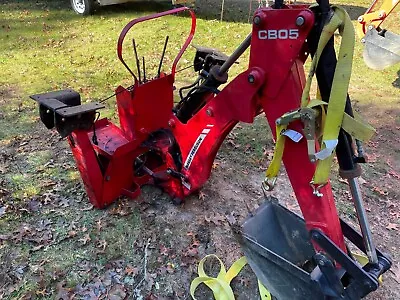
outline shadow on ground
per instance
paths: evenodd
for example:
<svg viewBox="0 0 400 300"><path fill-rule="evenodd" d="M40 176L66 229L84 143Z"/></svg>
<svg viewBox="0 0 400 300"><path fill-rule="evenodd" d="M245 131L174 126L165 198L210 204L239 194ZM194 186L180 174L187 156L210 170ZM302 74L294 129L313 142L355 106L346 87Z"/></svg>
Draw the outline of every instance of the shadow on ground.
<svg viewBox="0 0 400 300"><path fill-rule="evenodd" d="M400 69L397 73L397 77L398 76L392 83L393 86L397 88L400 88Z"/></svg>

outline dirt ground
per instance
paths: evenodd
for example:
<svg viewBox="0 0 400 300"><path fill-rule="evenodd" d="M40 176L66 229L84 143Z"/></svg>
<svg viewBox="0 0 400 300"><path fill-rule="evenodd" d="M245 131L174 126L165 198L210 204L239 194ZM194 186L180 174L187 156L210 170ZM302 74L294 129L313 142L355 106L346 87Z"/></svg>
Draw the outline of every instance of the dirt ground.
<svg viewBox="0 0 400 300"><path fill-rule="evenodd" d="M241 249L233 235L229 223L232 219L242 222L263 200L260 184L265 166L271 154L272 142L268 134L263 135L262 141L268 150L265 159L250 146L238 143L246 136L259 135L260 130L266 130L264 119L259 118L254 126L238 126L229 137L229 142L224 144L216 160L212 176L199 195L189 197L183 206L173 205L168 197L155 187L145 187L139 201L122 200L103 211L94 211L88 204L79 181L74 180L73 193L67 200L56 197L64 186L71 186L64 180L49 184L48 192L24 203L14 203L11 199L10 192L2 188L2 205L8 205L7 214L13 214L21 221L14 228L13 237L1 234L2 266L0 281L3 287L1 297L9 298L23 279L43 281L37 288L19 296L24 299L37 298L86 299L189 299L188 290L191 282L196 276L196 266L200 259L208 254L217 254L228 267L241 256ZM373 122L379 124L386 123L378 129L378 134L368 148L371 162L364 166L363 185L367 209L375 239L380 248L392 254L395 262L392 270L386 274L382 287L367 299L399 299L399 248L398 229L400 212L395 202L399 197L398 187L400 183L399 166L399 125L395 114L382 111L374 115ZM66 144L53 134L46 140L40 135L42 124L36 124L37 133L30 135L28 139L16 137L9 143L1 144L1 169L3 174L24 163L23 158L28 152L49 149L55 152L50 163L65 170L74 169ZM132 232L115 230L116 234L127 235L126 242L132 243L132 253L119 253L99 266L98 261L102 260L101 241L95 238L102 231L113 230L113 226L127 226L133 216L140 219L140 226ZM76 264L65 270L53 268L46 261L46 252L67 250L62 243L71 243L71 251L95 242L97 253L83 254ZM256 278L247 266L232 284L238 299L258 299ZM341 213L349 221L354 223L354 213L351 207L346 184L335 180L333 186ZM283 173L276 191L272 193L280 202L293 210L299 211ZM55 224L61 222L69 214L81 216L69 223L60 225L70 228L68 240L59 239L56 235ZM30 254L43 251L42 260L38 261L31 257L19 257L17 252L7 252L7 247L30 247ZM48 244L28 239L33 232L45 232L49 229L53 236ZM78 219L95 213L95 219L85 230L91 234L86 237ZM65 285L66 272L78 272L77 283ZM210 299L211 293L202 286L196 294L199 299ZM367 115L371 108L366 107L362 109ZM44 279L51 272L52 280ZM216 264L211 267L215 272ZM105 238L103 246L108 244Z"/></svg>
<svg viewBox="0 0 400 300"><path fill-rule="evenodd" d="M273 143L264 119L260 116L253 125L239 125L228 137L216 159L211 177L199 194L189 197L183 205L177 206L157 188L145 187L137 202L123 198L109 208L99 211L89 205L66 142L53 133L48 132L37 119L29 133L17 133L9 140L0 141L0 218L9 218L9 222L0 229L0 299L190 299L189 292L190 283L197 275L197 263L207 254L217 254L228 267L243 254L232 232L231 221L243 222L264 200L260 186L265 168L272 157ZM391 108L381 109L374 105L356 107L377 130L377 134L367 147L369 162L363 166L362 185L367 210L376 244L384 251L391 253L394 263L392 270L385 274L382 286L377 292L371 294L368 299L400 300L400 210L398 206L400 179L400 112L398 103ZM334 171L332 184L340 214L354 226L356 220L347 184L336 177L338 172ZM259 299L255 276L248 266L231 283L237 299ZM10 173L29 178L34 177L44 191L36 195L17 200L7 178ZM282 204L295 211L299 211L288 181L282 171L275 191L271 193ZM0 105L19 98L18 90L3 89L0 94ZM198 299L212 299L212 294L203 285L196 293ZM33 163L28 159L45 153L44 163ZM215 275L218 265L214 262L206 268ZM23 107L11 113L16 118L25 111ZM399 87L399 79L393 78L393 85Z"/></svg>

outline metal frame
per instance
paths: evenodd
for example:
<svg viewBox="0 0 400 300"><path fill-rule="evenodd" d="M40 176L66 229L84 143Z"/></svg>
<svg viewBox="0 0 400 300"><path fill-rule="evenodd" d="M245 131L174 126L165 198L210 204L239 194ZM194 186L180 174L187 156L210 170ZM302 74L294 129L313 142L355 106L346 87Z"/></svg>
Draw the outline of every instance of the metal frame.
<svg viewBox="0 0 400 300"><path fill-rule="evenodd" d="M132 76L134 84L127 88L120 86L115 90L120 123L119 127L106 119L96 120L96 107L84 107L73 104L68 113L63 112L65 101L63 92L43 94L39 98L32 96L42 107L41 118L48 128L55 127L67 137L91 203L98 208L104 208L122 195L136 199L144 184L155 184L179 202L200 189L209 178L215 157L224 139L238 122L252 123L256 115L265 114L275 139L276 121L284 114L299 109L303 89L305 84L304 64L309 53L314 55L321 28L314 24L324 24L324 19L315 20L316 16L328 18L330 9L327 1L319 3L321 11L314 12L305 5L285 5L277 0L275 8L261 7L255 12L252 32L230 57L221 59L222 65L212 66L200 88L192 96L193 108L188 102L174 108L173 93L177 64L194 36L196 25L195 13L185 7L136 19L128 23L121 32L117 45L118 58ZM294 141L286 139L283 162L304 218L305 229L311 232L311 239L314 249L329 254L333 261L323 256L319 257L321 271L331 284L325 294L341 292L338 279L334 273L342 266L358 280L364 279L355 271L345 244L343 230L350 231L339 219L330 183L320 187L317 194L310 184L317 166L309 159L307 140ZM191 27L186 40L172 64L171 73L158 72L155 78L143 80L133 72L124 60L122 46L126 35L136 24L165 16L189 11L191 18ZM336 60L332 38L320 59L317 76L322 98L329 97ZM359 174L350 136L341 131L336 152L341 170L351 182ZM354 297L377 288L377 280L370 275L378 276L390 267L390 260L377 251L379 257L371 263L376 267L363 272L372 278L366 289L365 284L358 286ZM247 49L251 49L248 68L219 91L218 88L227 81L227 71ZM287 128L298 132L303 132L303 123L299 120L290 123ZM349 97L345 112L352 115ZM372 245L367 243L357 247L364 250ZM361 197L356 195L360 203L362 207ZM359 243L359 238L355 236L355 242ZM365 219L362 225L368 225Z"/></svg>

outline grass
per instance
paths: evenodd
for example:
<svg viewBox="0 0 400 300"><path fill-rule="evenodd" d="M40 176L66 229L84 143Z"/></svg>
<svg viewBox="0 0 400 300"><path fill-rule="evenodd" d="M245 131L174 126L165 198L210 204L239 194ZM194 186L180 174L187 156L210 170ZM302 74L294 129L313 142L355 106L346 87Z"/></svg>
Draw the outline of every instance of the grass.
<svg viewBox="0 0 400 300"><path fill-rule="evenodd" d="M85 211L87 203L83 196L78 174L73 165L71 154L65 154L66 144L48 133L38 122L36 104L27 97L32 94L63 88L71 88L79 91L85 101L99 100L111 94L118 85L130 85L132 80L117 58L115 50L119 32L131 19L165 9L165 6L153 6L145 5L138 11L135 5L118 8L102 9L98 14L84 18L75 15L64 1L10 1L0 4L0 155L0 185L12 193L0 199L1 206L7 205L15 211L0 218L0 234L8 234L19 230L22 224L27 224L35 231L38 227L37 223L47 217L53 222L48 226L56 243L47 247L45 251L31 252L33 244L25 239L20 243L6 242L0 244L0 258L4 261L9 253L16 264L27 262L35 267L47 260L45 271L40 276L30 268L28 280L24 279L10 295L11 298L18 298L41 287L30 280L38 276L44 280L49 293L55 293L54 277L58 270L65 270L67 286L72 286L87 279L85 273L80 271L80 265L86 260L95 262L93 268L99 268L123 255L129 261L135 258L134 243L138 238L142 223L136 210L126 217L117 216L100 211ZM169 66L185 38L191 21L186 17L170 16L136 28L133 34L129 34L124 48L128 63L133 67L133 55L129 44L133 36L138 42L138 52L146 57L148 72L154 76L166 33L171 37L164 65ZM359 106L368 105L388 109L395 108L399 101L399 88L393 83L399 75L397 65L381 72L367 70L362 60L362 46L357 41L350 93ZM251 30L251 26L243 22L222 22L203 19L198 20L197 33L194 44L216 47L229 55ZM270 140L265 121L259 118L253 126L244 126L235 130L237 134L235 142L242 145L250 144L255 149L243 164L262 158L265 146ZM43 200L50 185L57 194L57 199L50 195L52 205L37 212L27 209L35 199ZM246 68L248 57L248 52L232 70L231 78ZM178 69L191 64L195 51L190 47L182 59ZM179 74L177 83L188 82L194 77L190 70ZM103 115L115 118L114 102L109 101ZM100 256L96 243L104 240L109 244ZM96 229L99 220L103 220L109 229L100 231ZM68 198L67 206L61 209L57 206L62 197ZM367 8L369 1L360 0L355 7ZM400 26L393 21L390 25L393 31L399 31ZM81 240L88 234L92 242L85 245ZM400 14L398 9L392 16L392 20L398 20ZM72 231L76 231L76 238L65 238ZM4 266L2 272L11 271ZM2 172L2 164L6 166Z"/></svg>

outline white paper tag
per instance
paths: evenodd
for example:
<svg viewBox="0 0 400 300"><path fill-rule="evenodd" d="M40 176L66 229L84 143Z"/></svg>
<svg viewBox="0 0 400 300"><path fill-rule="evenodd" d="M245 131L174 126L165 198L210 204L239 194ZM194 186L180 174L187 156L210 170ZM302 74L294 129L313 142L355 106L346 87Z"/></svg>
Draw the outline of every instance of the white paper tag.
<svg viewBox="0 0 400 300"><path fill-rule="evenodd" d="M182 179L181 182L182 180L182 184L186 189L191 190L191 184Z"/></svg>
<svg viewBox="0 0 400 300"><path fill-rule="evenodd" d="M296 131L291 129L288 129L281 133L281 134L289 138L293 141L297 143L303 138L303 135L300 133Z"/></svg>
<svg viewBox="0 0 400 300"><path fill-rule="evenodd" d="M315 154L315 157L319 160L323 160L327 158L332 154L336 147L338 143L338 139L334 140L328 140L324 141L325 147L324 149Z"/></svg>

